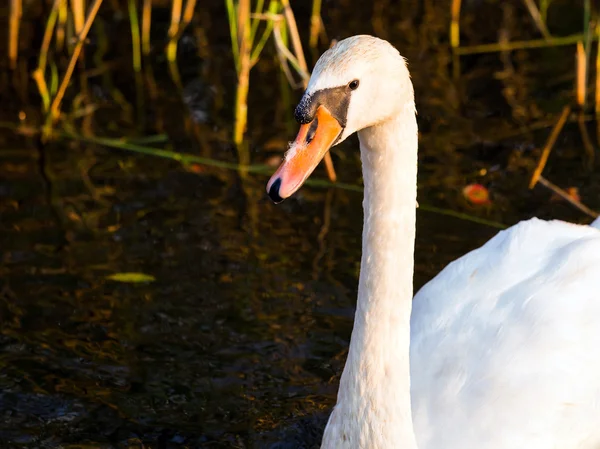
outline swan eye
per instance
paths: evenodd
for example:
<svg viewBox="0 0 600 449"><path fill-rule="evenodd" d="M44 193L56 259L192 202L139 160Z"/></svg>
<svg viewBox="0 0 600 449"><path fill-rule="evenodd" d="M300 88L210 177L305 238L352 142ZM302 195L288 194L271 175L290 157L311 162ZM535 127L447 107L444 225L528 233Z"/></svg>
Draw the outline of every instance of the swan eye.
<svg viewBox="0 0 600 449"><path fill-rule="evenodd" d="M359 84L359 80L356 79L356 80L351 81L348 85L349 89L352 90L356 90L358 88Z"/></svg>

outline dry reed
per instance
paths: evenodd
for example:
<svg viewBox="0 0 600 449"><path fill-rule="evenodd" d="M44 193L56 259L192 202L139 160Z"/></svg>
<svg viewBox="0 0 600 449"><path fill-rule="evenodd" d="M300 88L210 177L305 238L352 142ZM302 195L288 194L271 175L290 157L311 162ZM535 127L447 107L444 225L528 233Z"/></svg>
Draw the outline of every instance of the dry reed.
<svg viewBox="0 0 600 449"><path fill-rule="evenodd" d="M9 29L9 37L8 48L10 68L14 70L16 66L18 54L19 34L20 23L22 14L22 0L11 0L10 6Z"/></svg>
<svg viewBox="0 0 600 449"><path fill-rule="evenodd" d="M596 24L595 31L596 38L599 42L597 46L596 65L595 95L595 115L596 121L597 139L600 143L600 39L600 22Z"/></svg>
<svg viewBox="0 0 600 449"><path fill-rule="evenodd" d="M142 51L144 55L148 55L151 51L150 38L151 25L152 9L152 0L143 0L142 15L142 26L141 33L142 47Z"/></svg>
<svg viewBox="0 0 600 449"><path fill-rule="evenodd" d="M461 0L453 0L451 6L450 41L453 57L453 75L456 80L460 75L460 65L459 56L464 55L498 52L506 52L519 49L528 49L546 47L553 47L576 44L576 90L577 120L584 148L588 157L589 166L593 167L595 150L585 124L585 114L587 99L587 90L592 42L597 39L600 43L600 26L593 26L591 0L583 0L583 33L554 38L550 33L545 23L550 0L541 0L539 9L533 0L523 0L536 26L544 38L524 41L502 41L490 44L464 46L460 46L460 37L459 20ZM537 167L532 176L530 184L531 189L538 182L551 150L572 109L567 105L555 126L547 142ZM596 82L595 105L597 128L597 137L600 142L600 49L599 47L596 63Z"/></svg>
<svg viewBox="0 0 600 449"><path fill-rule="evenodd" d="M68 9L67 0L60 0L58 8L58 20L57 24L55 41L56 45L56 50L59 51L64 48L66 32L68 16Z"/></svg>
<svg viewBox="0 0 600 449"><path fill-rule="evenodd" d="M50 98L51 92L49 92L45 77L48 53L58 16L58 11L62 0L55 0L47 21L42 43L39 54L38 65L34 71L32 76L37 85L42 100L44 111L47 112L50 106Z"/></svg>
<svg viewBox="0 0 600 449"><path fill-rule="evenodd" d="M582 203L567 192L540 175L538 182L546 187L577 208L584 213L593 218L598 218L599 214Z"/></svg>
<svg viewBox="0 0 600 449"><path fill-rule="evenodd" d="M176 44L174 43L179 29L179 25L181 18L182 4L182 0L172 0L171 15L171 19L170 26L168 32L169 42L167 46L166 54L169 61L174 61L176 58Z"/></svg>
<svg viewBox="0 0 600 449"><path fill-rule="evenodd" d="M76 35L79 35L83 27L85 19L85 5L84 0L71 0L71 8L73 20L74 30Z"/></svg>
<svg viewBox="0 0 600 449"><path fill-rule="evenodd" d="M576 101L578 108L578 118L577 120L582 140L588 159L588 165L593 167L594 159L594 149L586 127L584 114L585 114L587 91L587 84L588 62L589 52L585 52L583 42L578 42L576 53Z"/></svg>
<svg viewBox="0 0 600 449"><path fill-rule="evenodd" d="M539 31L545 39L550 39L551 35L539 10L537 6L533 0L524 0L525 5L529 11L530 15Z"/></svg>
<svg viewBox="0 0 600 449"><path fill-rule="evenodd" d="M451 9L451 13L450 36L449 36L453 59L452 66L453 64L453 76L456 81L460 76L460 59L458 50L460 46L460 20L461 0L452 0Z"/></svg>
<svg viewBox="0 0 600 449"><path fill-rule="evenodd" d="M539 161L530 181L529 188L532 189L536 185L540 178L547 162L550 153L555 143L571 112L571 107L567 105L563 109L562 113L554 127L544 147Z"/></svg>
<svg viewBox="0 0 600 449"><path fill-rule="evenodd" d="M584 46L582 41L578 41L576 48L576 97L577 105L583 109L585 105L586 91L586 73L587 69L586 64L586 60Z"/></svg>
<svg viewBox="0 0 600 449"><path fill-rule="evenodd" d="M167 60L172 63L176 60L178 41L186 27L187 27L192 20L196 4L196 0L188 0L182 14L182 0L173 0L172 6L171 23L168 33L169 39L166 49Z"/></svg>
<svg viewBox="0 0 600 449"><path fill-rule="evenodd" d="M95 0L90 9L87 17L85 21L77 42L75 46L68 66L56 95L54 98L50 107L49 116L49 121L50 123L58 117L61 103L72 75L80 53L88 33L99 9L102 3L102 0Z"/></svg>

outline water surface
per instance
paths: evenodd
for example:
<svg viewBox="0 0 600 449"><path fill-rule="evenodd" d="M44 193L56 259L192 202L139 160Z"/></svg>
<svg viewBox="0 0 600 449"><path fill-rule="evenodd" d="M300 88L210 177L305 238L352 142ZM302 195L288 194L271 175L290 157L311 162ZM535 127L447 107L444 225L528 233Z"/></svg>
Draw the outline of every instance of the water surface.
<svg viewBox="0 0 600 449"><path fill-rule="evenodd" d="M337 188L304 187L295 197L276 207L263 194L267 177L203 165L184 166L177 162L69 139L42 143L38 136L0 129L0 440L6 448L144 447L149 448L314 448L332 406L351 331L360 259L361 193ZM530 191L525 187L553 121L572 96L573 47L463 57L461 80L452 81L447 39L449 11L430 2L374 2L372 7L351 0L324 3L324 18L330 38L371 32L392 41L409 60L416 91L421 132L419 202L509 224L537 215L587 223L587 218L540 187ZM153 146L233 162L237 155L230 139L235 78L222 2L201 2L193 27L183 37L179 54L182 88L173 83L160 50L168 23L168 10L156 10L155 51L143 76L143 89L137 91L130 65L128 23L107 12L101 22L109 29L110 51L103 55L104 73L87 77L89 101L99 108L74 122L78 133L134 139L163 134ZM283 89L277 63L271 48L252 72L248 138L251 161L259 164L281 154L296 130L291 111L301 92ZM418 216L415 287L421 286L449 262L486 241L497 232L495 228L420 209ZM40 125L39 98L26 70L32 70L42 28L38 14L25 16L24 33L33 40L22 48L25 74L7 72L0 81L2 107L0 120L25 126ZM506 32L512 40L537 37L522 7L507 6L467 1L463 16L463 43L493 42ZM568 124L557 144L545 174L560 186L577 186L584 203L600 209L600 185L596 172L585 169L585 156L576 124ZM341 181L360 186L360 165L355 137L332 152ZM461 192L465 184L482 183L492 192L490 207L469 206ZM141 272L155 276L156 282L131 284L109 281L106 276L121 272ZM578 31L578 23L563 8L561 22L550 22L558 34ZM310 8L293 4L301 31L307 30ZM87 52L95 55L101 40L92 34ZM73 102L82 85L74 84L66 103ZM114 88L122 92L127 105L115 101Z"/></svg>

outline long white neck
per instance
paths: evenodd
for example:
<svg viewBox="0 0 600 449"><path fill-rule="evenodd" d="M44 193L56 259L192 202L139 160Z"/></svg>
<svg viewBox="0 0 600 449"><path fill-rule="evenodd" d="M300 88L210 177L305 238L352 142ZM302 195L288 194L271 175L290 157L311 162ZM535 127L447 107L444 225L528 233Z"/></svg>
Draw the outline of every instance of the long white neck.
<svg viewBox="0 0 600 449"><path fill-rule="evenodd" d="M411 413L409 357L411 303L412 303L417 181L417 128L414 103L409 100L401 114L393 120L359 131L364 182L364 222L361 267L356 314L347 361L341 378L337 403L325 432L322 448L416 449Z"/></svg>

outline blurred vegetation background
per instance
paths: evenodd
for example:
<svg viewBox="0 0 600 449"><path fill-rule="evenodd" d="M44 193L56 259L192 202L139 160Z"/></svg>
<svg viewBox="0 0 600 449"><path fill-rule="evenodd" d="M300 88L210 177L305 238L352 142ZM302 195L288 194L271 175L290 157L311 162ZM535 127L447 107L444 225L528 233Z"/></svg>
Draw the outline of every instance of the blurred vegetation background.
<svg viewBox="0 0 600 449"><path fill-rule="evenodd" d="M279 90L276 95L283 107L277 111L288 132L293 128L288 117L294 101L292 90L305 86L310 75L304 48L309 50L312 63L322 50L336 41L328 36L322 15L322 0L316 0L300 5L307 44L303 45L294 12L288 0L228 0L200 5L194 0L93 1L77 0L32 1L10 0L4 15L8 18L6 62L9 69L4 78L5 93L17 89L20 100L30 105L34 81L40 104L35 114L19 107L18 118L28 124L18 132L40 133L42 141L59 138L81 139L118 138L97 143L181 160L262 173L270 170L263 163L253 164L247 139L251 68L279 67ZM593 168L596 150L586 124L592 119L586 112L595 113L594 122L600 123L599 53L592 59L594 45L600 33L600 24L589 0L571 6L569 16L580 19L579 28L560 20L549 29L549 16L568 7L565 2L525 0L504 5L494 2L467 2L467 9L501 6L505 26L497 28L495 42L461 44L461 35L468 40L474 30L482 30L469 14L461 21L462 1L451 0L444 6L420 1L412 17L431 20L438 36L431 36L427 45L449 50L452 79L446 79L444 105L457 111L467 106L460 60L495 53L504 63L505 69L500 76L509 76L515 64L511 59L518 51L567 47L572 52L575 98L565 106L546 144L529 184L531 189L539 182L592 217L597 213L580 203L579 196L559 188L542 175L548 156L565 123L574 119L578 124L588 168ZM138 145L135 149L129 141L133 134L155 142L166 139L162 117L147 126L144 108L160 96L155 76L156 63L166 64L171 84L185 102L195 99L207 110L209 102L228 102L227 112L233 114L230 133L238 159L229 165ZM224 15L218 23L229 25L229 63L235 68L235 78L227 90L233 95L228 98L222 89L193 87L182 80L181 69L200 68L197 79L201 85L208 74L208 60L213 61L209 36L216 14ZM124 119L135 125L125 132L109 135L94 128L96 114L116 106ZM518 122L528 114L518 102L516 86L506 86L502 92ZM387 37L382 25L384 11L391 4L379 1L373 4L372 32ZM206 148L206 135L195 111L186 117L186 126ZM135 90L120 88L122 65L128 65L126 72ZM328 179L334 183L337 178L330 153L325 161ZM516 24L515 13L519 8L527 27L517 32L509 27ZM178 48L188 59L193 51L196 61L178 62ZM212 71L212 77L232 76L230 70ZM223 25L216 36L223 45ZM597 124L594 141L598 140L600 128ZM447 26L447 42L441 31ZM3 125L14 129L14 121Z"/></svg>

